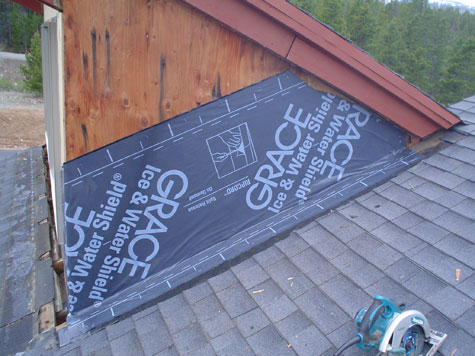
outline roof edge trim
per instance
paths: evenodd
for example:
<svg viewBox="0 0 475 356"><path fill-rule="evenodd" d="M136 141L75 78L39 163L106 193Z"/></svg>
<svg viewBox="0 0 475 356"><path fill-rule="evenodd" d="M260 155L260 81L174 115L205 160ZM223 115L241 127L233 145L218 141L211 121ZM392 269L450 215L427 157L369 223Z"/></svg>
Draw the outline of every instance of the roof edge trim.
<svg viewBox="0 0 475 356"><path fill-rule="evenodd" d="M349 96L371 108L415 136L424 137L442 128L446 129L460 122L459 118L427 95L343 37L285 0L183 0L188 4L210 16L226 26L284 58L289 62L306 70ZM312 64L308 61L301 62L305 53L297 53L303 50L308 53L318 51L326 54L325 59L334 62L333 73L327 73L323 65ZM357 78L361 88L342 80L340 72L351 73L353 78ZM373 98L376 88L383 93L377 95L378 99ZM411 118L402 117L403 112ZM308 46L302 46L303 41ZM394 116L399 111L399 115Z"/></svg>

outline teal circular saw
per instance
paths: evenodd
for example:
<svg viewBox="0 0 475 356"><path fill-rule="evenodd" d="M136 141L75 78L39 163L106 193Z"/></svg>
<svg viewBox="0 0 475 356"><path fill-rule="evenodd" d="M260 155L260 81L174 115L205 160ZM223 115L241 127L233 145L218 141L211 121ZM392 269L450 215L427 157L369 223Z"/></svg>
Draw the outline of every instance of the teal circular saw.
<svg viewBox="0 0 475 356"><path fill-rule="evenodd" d="M355 317L356 335L340 347L334 354L334 356L342 355L343 351L354 345L365 351L378 350L378 356L394 356L398 355L413 356L434 356L447 336L446 334L431 330L428 322L426 318L421 312L414 310L405 310L405 305L401 304L397 306L387 298L378 295L374 297L373 302L369 308L362 308Z"/></svg>

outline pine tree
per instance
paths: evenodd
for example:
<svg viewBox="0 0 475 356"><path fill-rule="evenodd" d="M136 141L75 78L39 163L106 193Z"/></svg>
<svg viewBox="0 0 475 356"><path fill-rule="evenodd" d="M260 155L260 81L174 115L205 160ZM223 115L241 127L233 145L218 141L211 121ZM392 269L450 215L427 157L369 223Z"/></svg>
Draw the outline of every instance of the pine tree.
<svg viewBox="0 0 475 356"><path fill-rule="evenodd" d="M31 39L30 44L30 51L26 55L26 66L21 66L20 69L25 77L24 84L26 89L38 95L42 94L43 87L42 86L42 62L41 43L41 39L38 32L36 32Z"/></svg>
<svg viewBox="0 0 475 356"><path fill-rule="evenodd" d="M371 8L369 0L357 0L350 5L346 18L346 27L349 38L353 41L360 47L368 51L369 51L375 34L376 26L376 20Z"/></svg>
<svg viewBox="0 0 475 356"><path fill-rule="evenodd" d="M343 13L343 8L341 0L320 0L317 4L314 14L314 16L340 34L344 35L346 31L345 26L346 28Z"/></svg>
<svg viewBox="0 0 475 356"><path fill-rule="evenodd" d="M463 46L458 50L450 60L446 75L444 77L438 84L437 89L437 94L436 98L445 104L449 104L457 102L464 98L475 94L475 36L467 40Z"/></svg>
<svg viewBox="0 0 475 356"><path fill-rule="evenodd" d="M313 14L317 5L316 0L294 0L291 2L301 9L309 13L309 14Z"/></svg>
<svg viewBox="0 0 475 356"><path fill-rule="evenodd" d="M355 44L364 49L377 59L418 87L446 103L458 100L473 93L475 66L470 56L475 57L471 46L475 33L475 15L466 11L461 14L458 9L449 7L431 8L426 0L290 0L310 12L321 21L352 40Z"/></svg>
<svg viewBox="0 0 475 356"><path fill-rule="evenodd" d="M25 53L29 50L30 40L35 32L38 31L42 21L42 16L31 11L15 3L13 3L7 18L10 31L10 41L9 45L11 45L13 50L18 52Z"/></svg>
<svg viewBox="0 0 475 356"><path fill-rule="evenodd" d="M403 74L407 52L402 37L394 19L383 29L380 37L377 43L377 48L375 52L376 59L386 65L394 71L400 74Z"/></svg>
<svg viewBox="0 0 475 356"><path fill-rule="evenodd" d="M406 80L415 85L419 87L422 91L428 92L429 88L429 78L428 74L430 67L430 65L425 58L426 58L426 51L424 47L419 47L411 51L407 51L404 57L404 62L402 72Z"/></svg>

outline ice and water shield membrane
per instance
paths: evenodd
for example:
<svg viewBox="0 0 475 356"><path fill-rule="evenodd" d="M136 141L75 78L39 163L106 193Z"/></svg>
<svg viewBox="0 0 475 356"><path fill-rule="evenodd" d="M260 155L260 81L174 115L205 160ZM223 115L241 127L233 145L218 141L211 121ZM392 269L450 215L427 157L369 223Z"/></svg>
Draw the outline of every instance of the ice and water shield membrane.
<svg viewBox="0 0 475 356"><path fill-rule="evenodd" d="M332 94L314 90L288 71L135 134L64 164L64 186L66 233L65 249L69 313L68 324L72 333L87 330L164 293L284 231L337 205L418 161L420 156L406 148L403 132L362 108Z"/></svg>

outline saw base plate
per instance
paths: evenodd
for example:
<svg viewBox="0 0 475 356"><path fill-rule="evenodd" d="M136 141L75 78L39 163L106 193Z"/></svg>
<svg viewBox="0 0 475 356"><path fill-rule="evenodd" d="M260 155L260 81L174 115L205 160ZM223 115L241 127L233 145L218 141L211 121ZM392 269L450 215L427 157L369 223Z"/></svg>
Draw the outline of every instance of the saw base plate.
<svg viewBox="0 0 475 356"><path fill-rule="evenodd" d="M425 341L423 350L420 356L435 356L437 352L440 348L447 337L447 334L433 330L431 330L430 340ZM389 352L381 353L381 352L376 354L376 356L387 356L394 355L390 352Z"/></svg>
<svg viewBox="0 0 475 356"><path fill-rule="evenodd" d="M440 348L447 337L447 334L433 330L431 330L431 335L429 340L425 343L423 351L424 351L422 355L425 356L434 356ZM427 347L427 352L426 350Z"/></svg>

